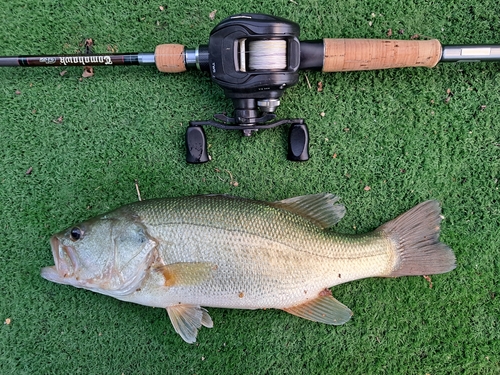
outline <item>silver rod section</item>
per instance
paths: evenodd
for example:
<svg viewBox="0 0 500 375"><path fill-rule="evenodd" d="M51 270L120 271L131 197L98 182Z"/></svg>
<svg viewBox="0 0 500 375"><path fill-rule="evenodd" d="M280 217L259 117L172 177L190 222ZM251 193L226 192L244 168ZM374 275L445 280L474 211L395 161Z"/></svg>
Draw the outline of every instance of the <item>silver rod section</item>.
<svg viewBox="0 0 500 375"><path fill-rule="evenodd" d="M452 45L448 46L443 46L442 55L440 62L470 62L493 61L500 61L500 45Z"/></svg>
<svg viewBox="0 0 500 375"><path fill-rule="evenodd" d="M138 63L141 65L154 65L155 63L155 57L154 53L138 53Z"/></svg>
<svg viewBox="0 0 500 375"><path fill-rule="evenodd" d="M185 63L187 68L195 68L200 69L199 60L199 49L198 47L194 49L185 49L184 54L185 52Z"/></svg>

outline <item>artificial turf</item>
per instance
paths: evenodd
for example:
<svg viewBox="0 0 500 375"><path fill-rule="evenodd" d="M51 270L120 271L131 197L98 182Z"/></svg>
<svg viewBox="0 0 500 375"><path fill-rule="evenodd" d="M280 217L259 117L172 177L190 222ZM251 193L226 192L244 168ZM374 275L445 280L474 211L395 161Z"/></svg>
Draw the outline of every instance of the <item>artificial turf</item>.
<svg viewBox="0 0 500 375"><path fill-rule="evenodd" d="M244 139L239 133L207 128L211 163L189 166L184 160L184 134L189 120L208 120L215 112L231 112L231 103L207 75L196 71L169 75L159 73L152 67L95 68L93 77L81 79L82 68L1 68L0 73L0 321L0 374L141 374L282 374L496 374L500 373L500 210L499 206L500 150L500 84L499 63L440 64L434 68L342 73L302 72L298 85L286 91L277 113L279 117L304 117L310 128L310 161L298 164L286 161L286 129L276 128ZM353 319L343 326L334 327L303 320L280 311L254 311L210 309L215 328L201 330L196 345L188 345L174 332L164 310L136 305L75 288L51 283L39 277L40 267L54 264L48 242L50 235L77 222L138 199L134 182L138 182L142 198L224 193L264 200L278 200L293 196L328 191L340 195L348 213L335 230L347 233L366 233L425 199L438 199L443 206L442 240L455 250L458 268L449 274L432 276L432 286L422 277L359 280L333 288L334 296L354 311ZM96 52L152 51L158 43L179 43L192 47L207 43L210 30L225 17L239 12L263 12L300 22L302 40L328 37L387 38L408 40L414 35L437 38L444 44L498 44L500 4L496 1L354 1L332 2L279 0L274 2L214 1L199 3L150 1L8 0L0 8L0 55L76 53L86 38L93 38Z"/></svg>

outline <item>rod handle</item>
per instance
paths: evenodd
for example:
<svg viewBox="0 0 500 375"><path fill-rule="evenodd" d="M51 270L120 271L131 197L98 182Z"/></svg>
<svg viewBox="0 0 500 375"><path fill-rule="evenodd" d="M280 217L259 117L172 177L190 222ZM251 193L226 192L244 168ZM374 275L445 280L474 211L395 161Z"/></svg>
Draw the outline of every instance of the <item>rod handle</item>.
<svg viewBox="0 0 500 375"><path fill-rule="evenodd" d="M425 40L421 41L413 40L358 39L324 39L324 49L323 72L335 72L369 70L408 67L433 67L439 62L442 52L442 48L439 40Z"/></svg>
<svg viewBox="0 0 500 375"><path fill-rule="evenodd" d="M161 44L156 47L155 52L155 63L158 70L162 72L169 73L175 73L182 72L186 71L184 46L179 44Z"/></svg>

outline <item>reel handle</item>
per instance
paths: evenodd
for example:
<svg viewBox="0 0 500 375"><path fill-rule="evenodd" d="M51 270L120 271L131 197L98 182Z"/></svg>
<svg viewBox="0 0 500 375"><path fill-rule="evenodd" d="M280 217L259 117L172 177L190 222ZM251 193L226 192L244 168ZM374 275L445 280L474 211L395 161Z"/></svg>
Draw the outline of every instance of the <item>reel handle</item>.
<svg viewBox="0 0 500 375"><path fill-rule="evenodd" d="M438 40L425 40L421 41L413 40L356 39L323 39L324 47L323 72L336 72L370 70L409 67L425 67L432 68L440 61L442 53L442 47Z"/></svg>
<svg viewBox="0 0 500 375"><path fill-rule="evenodd" d="M217 121L212 120L204 121L191 121L186 131L185 139L186 147L186 161L191 164L200 164L210 161L207 151L207 145L206 136L202 126L211 126L222 129L229 130L240 130L244 132L254 132L260 130L273 128L285 124L290 124L288 136L288 160L297 162L309 160L309 134L307 126L302 119L284 119L265 124L230 125ZM217 119L220 115L215 116Z"/></svg>

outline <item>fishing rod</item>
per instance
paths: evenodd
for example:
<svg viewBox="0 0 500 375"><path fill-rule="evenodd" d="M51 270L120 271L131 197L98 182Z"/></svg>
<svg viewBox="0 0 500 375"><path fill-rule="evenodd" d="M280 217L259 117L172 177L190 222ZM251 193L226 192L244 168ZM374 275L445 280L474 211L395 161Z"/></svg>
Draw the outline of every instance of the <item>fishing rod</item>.
<svg viewBox="0 0 500 375"><path fill-rule="evenodd" d="M309 132L304 119L297 118L277 120L275 112L285 89L298 83L300 70L311 69L326 72L338 72L410 67L433 67L440 62L487 61L500 61L500 45L458 45L442 46L438 40L335 39L327 39L312 41L299 41L300 28L297 23L278 17L261 14L238 14L224 19L211 31L208 44L189 49L179 44L159 44L153 53L100 54L40 56L22 56L0 57L0 67L15 66L27 67L44 66L76 66L155 65L159 71L167 73L179 73L193 68L209 73L212 80L222 88L226 96L232 100L234 108L233 115L215 114L214 119L203 121L191 121L186 131L186 162L191 163L203 163L209 161L204 125L227 130L241 130L246 137L257 131L286 124L290 125L288 137L288 159L292 161L304 161L309 159Z"/></svg>

